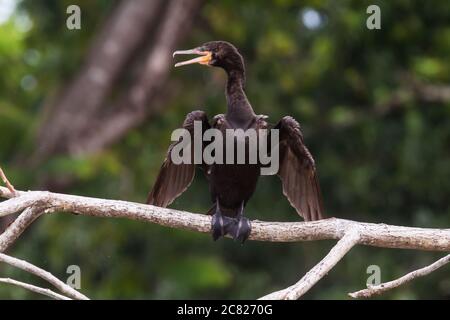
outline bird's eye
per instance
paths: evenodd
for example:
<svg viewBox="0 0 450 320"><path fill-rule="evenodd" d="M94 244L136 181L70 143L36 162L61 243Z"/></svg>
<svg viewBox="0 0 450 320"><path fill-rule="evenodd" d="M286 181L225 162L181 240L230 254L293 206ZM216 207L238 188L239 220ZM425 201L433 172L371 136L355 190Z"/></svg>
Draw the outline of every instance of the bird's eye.
<svg viewBox="0 0 450 320"><path fill-rule="evenodd" d="M217 61L217 55L214 51L213 53L212 51L211 56L210 64L215 64Z"/></svg>

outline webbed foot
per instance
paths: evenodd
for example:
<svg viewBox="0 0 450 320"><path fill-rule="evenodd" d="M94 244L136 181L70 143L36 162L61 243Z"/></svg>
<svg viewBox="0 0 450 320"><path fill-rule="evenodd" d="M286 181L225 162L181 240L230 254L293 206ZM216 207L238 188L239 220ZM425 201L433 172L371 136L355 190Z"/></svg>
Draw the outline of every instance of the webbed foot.
<svg viewBox="0 0 450 320"><path fill-rule="evenodd" d="M229 229L229 233L233 238L236 241L238 241L243 244L248 238L251 232L251 225L250 220L244 217L239 217L241 218L235 219L234 223Z"/></svg>
<svg viewBox="0 0 450 320"><path fill-rule="evenodd" d="M226 236L224 235L229 234L229 229L236 223L235 219L225 216L221 215L220 211L215 213L212 217L211 226L211 233L214 241L218 240L221 236Z"/></svg>

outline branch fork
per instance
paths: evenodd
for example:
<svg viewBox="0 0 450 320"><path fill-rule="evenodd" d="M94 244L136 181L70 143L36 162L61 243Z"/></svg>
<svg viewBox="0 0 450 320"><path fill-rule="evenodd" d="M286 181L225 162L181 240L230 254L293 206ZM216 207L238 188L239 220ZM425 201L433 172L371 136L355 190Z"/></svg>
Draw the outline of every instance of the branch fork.
<svg viewBox="0 0 450 320"><path fill-rule="evenodd" d="M257 241L286 242L311 241L330 239L339 240L325 257L296 283L285 289L265 295L259 299L299 299L319 281L356 245L366 245L376 247L450 252L450 229L419 228L360 222L334 218L309 222L276 222L252 221L252 232L249 239ZM17 219L0 235L0 262L14 261L7 258L2 253L13 244L33 221L42 215L55 212L65 212L107 218L124 218L158 224L163 226L205 233L210 233L211 217L205 215L125 201L94 198L41 191L18 191L13 188L0 168L0 174L7 187L0 187L0 198L9 199L0 203L0 217L21 212ZM396 280L348 294L354 298L365 298L380 294L404 284L418 277L424 276L449 263L450 254L429 266L412 272ZM15 280L0 278L0 282L12 284L55 298L63 298L44 289L21 283ZM55 285L53 277L51 282L68 298L85 299L88 298L77 291L73 292L67 288Z"/></svg>

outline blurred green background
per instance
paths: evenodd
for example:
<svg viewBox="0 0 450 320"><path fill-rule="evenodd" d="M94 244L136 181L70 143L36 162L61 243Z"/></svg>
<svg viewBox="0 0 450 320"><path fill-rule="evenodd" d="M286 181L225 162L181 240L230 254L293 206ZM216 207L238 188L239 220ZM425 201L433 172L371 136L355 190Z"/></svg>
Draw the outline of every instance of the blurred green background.
<svg viewBox="0 0 450 320"><path fill-rule="evenodd" d="M302 126L307 144L315 157L328 215L361 221L425 227L448 228L450 223L450 2L444 0L352 1L289 0L259 1L201 1L192 12L191 23L174 43L175 49L187 49L212 40L228 40L238 47L246 59L247 75L246 92L257 114L268 114L274 124L284 115L293 115ZM191 110L203 109L211 116L225 111L224 72L199 66L173 70L171 58L165 77L151 77L147 89L161 81L157 94L146 98L144 112L114 141L94 150L82 148L92 139L88 134L79 152L68 147L79 135L70 136L71 117L62 121L66 129L50 135L60 146L38 151L50 138L44 134L62 125L51 116L62 108L61 98L83 71L88 56L97 54L94 43L112 34L104 33L122 3L118 1L30 1L0 0L0 164L18 190L45 189L81 195L144 202L165 156L171 133ZM46 269L62 279L67 278L66 267L79 264L82 274L81 291L93 299L256 298L294 283L326 254L335 242L275 243L247 242L243 247L229 239L213 242L210 235L171 229L135 221L93 218L63 214L40 217L7 252ZM365 287L368 265L380 265L382 281L388 281L434 261L444 254L357 246L304 298L313 299L347 299L347 293ZM178 21L167 14L167 0L154 22L148 24L144 35L126 59L98 105L98 117L121 110L115 103L145 71L145 57L152 47L160 45L158 26ZM253 219L279 221L299 221L299 217L282 194L279 178L261 177L256 193L247 206L246 215ZM450 298L450 275L448 267L382 296L388 299ZM210 202L206 179L198 173L190 189L170 206L202 214L210 208ZM66 7L77 3L82 11L82 30L67 30L66 25ZM381 9L381 30L368 30L366 7L376 3ZM0 285L0 298L42 298L18 288ZM2 265L0 275L44 285L32 276ZM77 93L79 115L83 116L86 92ZM93 127L100 132L105 122L100 121Z"/></svg>

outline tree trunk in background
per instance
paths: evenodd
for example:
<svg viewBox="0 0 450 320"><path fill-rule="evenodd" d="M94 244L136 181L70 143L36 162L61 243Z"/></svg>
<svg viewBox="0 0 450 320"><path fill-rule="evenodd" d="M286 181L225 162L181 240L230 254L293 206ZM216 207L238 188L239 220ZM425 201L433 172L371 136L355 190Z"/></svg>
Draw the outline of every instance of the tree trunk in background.
<svg viewBox="0 0 450 320"><path fill-rule="evenodd" d="M170 71L172 67L172 54L179 42L190 28L191 24L199 6L200 0L172 0L169 4L161 23L155 30L156 34L153 44L147 51L141 71L128 89L116 99L114 103L107 108L112 111L96 117L82 129L84 134L71 141L71 150L76 154L93 153L116 142L130 130L145 121L151 114L157 110L159 105L164 102L165 92L164 88Z"/></svg>
<svg viewBox="0 0 450 320"><path fill-rule="evenodd" d="M50 113L41 126L34 159L39 163L56 154L80 155L96 152L119 140L129 130L143 122L162 98L162 94L171 65L171 54L178 42L188 30L199 7L201 0L173 0L169 1L155 0L129 0L120 2L110 15L93 41L84 65L79 72L61 93L60 98L53 102ZM129 75L130 70L138 70L127 89L118 85L125 76ZM122 91L114 102L109 100L110 94L117 89ZM144 62L136 57L144 56ZM143 47L144 54L139 54ZM144 45L148 40L150 45Z"/></svg>

